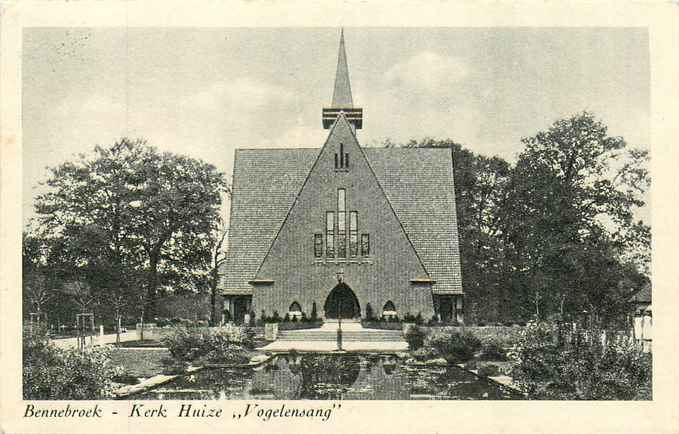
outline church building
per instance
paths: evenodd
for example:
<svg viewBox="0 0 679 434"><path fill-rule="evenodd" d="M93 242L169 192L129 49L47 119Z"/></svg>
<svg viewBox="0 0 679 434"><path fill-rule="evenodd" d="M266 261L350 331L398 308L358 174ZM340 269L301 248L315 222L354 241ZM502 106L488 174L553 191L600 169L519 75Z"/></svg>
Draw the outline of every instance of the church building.
<svg viewBox="0 0 679 434"><path fill-rule="evenodd" d="M310 315L315 304L318 317L326 319L360 319L372 311L373 317L419 315L425 320L462 321L463 292L461 278L453 176L452 154L449 149L364 148L359 143L358 132L363 126L363 109L354 106L349 78L343 33L340 37L338 61L331 106L322 110L322 127L330 132L321 148L239 149L235 152L227 259L220 270L220 291L232 319L239 322L251 311L257 317Z"/></svg>

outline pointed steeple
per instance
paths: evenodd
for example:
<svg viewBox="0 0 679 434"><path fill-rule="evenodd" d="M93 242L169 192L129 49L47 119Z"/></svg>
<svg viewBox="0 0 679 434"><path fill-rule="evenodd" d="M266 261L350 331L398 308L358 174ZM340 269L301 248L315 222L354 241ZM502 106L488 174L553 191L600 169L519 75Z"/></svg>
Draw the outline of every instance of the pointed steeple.
<svg viewBox="0 0 679 434"><path fill-rule="evenodd" d="M353 108L353 102L349 77L348 65L347 62L343 30L342 28L340 35L340 40L338 58L335 80L334 90L332 100L332 108Z"/></svg>
<svg viewBox="0 0 679 434"><path fill-rule="evenodd" d="M362 108L354 108L350 82L344 38L343 28L340 34L339 50L336 73L331 107L323 109L323 127L328 130L337 119L339 114L343 112L345 116L354 129L362 129Z"/></svg>

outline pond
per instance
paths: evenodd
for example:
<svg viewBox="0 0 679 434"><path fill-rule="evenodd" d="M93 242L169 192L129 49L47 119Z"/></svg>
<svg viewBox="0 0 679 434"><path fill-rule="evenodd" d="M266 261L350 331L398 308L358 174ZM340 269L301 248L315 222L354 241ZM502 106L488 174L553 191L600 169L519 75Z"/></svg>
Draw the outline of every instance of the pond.
<svg viewBox="0 0 679 434"><path fill-rule="evenodd" d="M175 381L133 397L133 399L171 400L186 399L213 400L269 399L284 400L299 399L322 400L378 400L487 399L491 400L512 399L522 399L521 395L508 388L478 377L456 366L432 366L408 365L394 355L362 354L339 354L335 355L306 354L302 355L278 355L263 365L255 368L227 368L209 369L179 378Z"/></svg>

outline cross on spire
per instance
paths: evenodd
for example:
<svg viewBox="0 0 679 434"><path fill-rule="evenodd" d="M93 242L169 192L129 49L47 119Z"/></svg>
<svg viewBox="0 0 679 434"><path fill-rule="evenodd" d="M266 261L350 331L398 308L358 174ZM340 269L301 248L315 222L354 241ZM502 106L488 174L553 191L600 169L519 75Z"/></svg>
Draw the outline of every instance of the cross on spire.
<svg viewBox="0 0 679 434"><path fill-rule="evenodd" d="M333 93L331 107L323 109L323 128L328 129L332 126L339 115L342 112L354 129L362 129L362 108L354 108L348 68L343 29L341 29L340 36L338 57L336 73Z"/></svg>

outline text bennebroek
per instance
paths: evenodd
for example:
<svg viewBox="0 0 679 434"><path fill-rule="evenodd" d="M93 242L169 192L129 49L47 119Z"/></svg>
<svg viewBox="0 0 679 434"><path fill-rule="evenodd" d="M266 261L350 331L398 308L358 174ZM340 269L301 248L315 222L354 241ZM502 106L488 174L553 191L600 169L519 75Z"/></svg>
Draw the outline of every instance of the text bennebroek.
<svg viewBox="0 0 679 434"><path fill-rule="evenodd" d="M33 404L28 404L27 403L23 418L102 418L102 410L99 404L84 408L69 405L68 403L65 407L57 408L38 408Z"/></svg>

